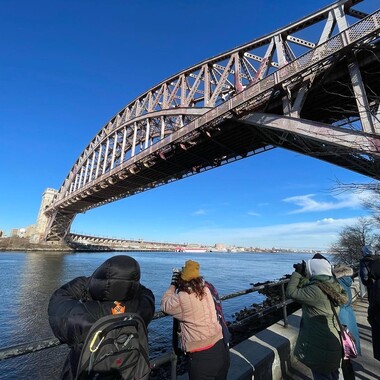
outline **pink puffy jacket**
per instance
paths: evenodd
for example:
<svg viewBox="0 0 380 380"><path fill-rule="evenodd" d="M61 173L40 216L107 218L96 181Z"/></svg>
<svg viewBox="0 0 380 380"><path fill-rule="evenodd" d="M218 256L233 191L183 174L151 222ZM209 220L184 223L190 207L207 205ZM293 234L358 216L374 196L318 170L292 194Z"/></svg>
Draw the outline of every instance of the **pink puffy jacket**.
<svg viewBox="0 0 380 380"><path fill-rule="evenodd" d="M223 338L221 325L218 323L214 302L209 289L205 287L206 295L200 300L196 297L194 293L190 294L183 291L175 293L175 287L171 285L164 294L161 300L161 310L165 313L170 315L179 320L180 324L182 349L187 352L197 351L213 345L218 341Z"/></svg>

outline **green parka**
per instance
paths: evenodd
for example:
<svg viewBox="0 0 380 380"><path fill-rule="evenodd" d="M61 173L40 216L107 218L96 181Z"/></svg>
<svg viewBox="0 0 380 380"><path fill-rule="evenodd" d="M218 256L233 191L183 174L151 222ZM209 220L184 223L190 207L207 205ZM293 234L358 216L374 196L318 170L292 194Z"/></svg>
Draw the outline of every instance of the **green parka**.
<svg viewBox="0 0 380 380"><path fill-rule="evenodd" d="M299 273L294 272L291 277L286 290L287 297L302 304L302 319L299 334L294 353L297 358L308 367L321 373L327 374L339 368L341 364L342 354L342 347L339 334L339 326L333 313L330 301L326 294L316 283L321 282L329 294L339 306L347 301L347 295L345 291L333 277L323 275L313 276L308 280ZM336 307L336 312L339 313L339 307Z"/></svg>

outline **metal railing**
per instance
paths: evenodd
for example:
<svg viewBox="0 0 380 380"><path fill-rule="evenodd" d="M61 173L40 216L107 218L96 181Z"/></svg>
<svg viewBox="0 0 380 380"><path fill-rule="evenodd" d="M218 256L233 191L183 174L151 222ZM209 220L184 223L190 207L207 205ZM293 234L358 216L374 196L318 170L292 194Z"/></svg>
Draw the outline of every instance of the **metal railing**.
<svg viewBox="0 0 380 380"><path fill-rule="evenodd" d="M224 301L252 293L263 291L276 287L280 287L280 294L281 301L268 307L262 307L260 310L250 314L247 317L233 323L232 326L243 325L249 323L252 319L262 317L273 313L278 310L283 309L283 315L284 327L287 327L288 323L287 312L287 306L294 301L285 298L285 285L290 279L286 279L253 286L247 289L219 297L223 301ZM19 356L40 351L46 349L52 348L63 344L56 338L52 337L47 339L41 340L34 342L6 348L0 350L0 361ZM150 360L151 368L154 369L159 367L167 363L171 362L171 379L174 380L176 379L177 356L174 351ZM153 319L157 319L169 316L160 311L155 313Z"/></svg>

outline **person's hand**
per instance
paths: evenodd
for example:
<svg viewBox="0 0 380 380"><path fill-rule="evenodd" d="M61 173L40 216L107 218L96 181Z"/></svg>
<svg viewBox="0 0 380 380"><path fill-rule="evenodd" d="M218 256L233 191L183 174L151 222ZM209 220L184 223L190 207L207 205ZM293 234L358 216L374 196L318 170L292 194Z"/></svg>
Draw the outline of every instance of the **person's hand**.
<svg viewBox="0 0 380 380"><path fill-rule="evenodd" d="M176 288L178 287L178 283L180 274L180 271L178 269L174 268L173 271L171 282L170 284L175 286Z"/></svg>
<svg viewBox="0 0 380 380"><path fill-rule="evenodd" d="M297 263L293 265L293 267L297 273L298 273L305 277L306 275L306 263L303 259L302 262L303 263Z"/></svg>

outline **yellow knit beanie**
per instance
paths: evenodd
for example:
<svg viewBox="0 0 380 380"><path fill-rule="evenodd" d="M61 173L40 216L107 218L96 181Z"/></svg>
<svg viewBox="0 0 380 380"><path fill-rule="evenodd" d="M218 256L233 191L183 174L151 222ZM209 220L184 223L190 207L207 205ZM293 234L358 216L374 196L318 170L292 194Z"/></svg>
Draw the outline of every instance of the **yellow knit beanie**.
<svg viewBox="0 0 380 380"><path fill-rule="evenodd" d="M189 281L194 279L200 277L199 270L200 266L199 263L191 260L187 260L189 261L186 261L185 265L182 269L181 274L181 278L185 281Z"/></svg>

